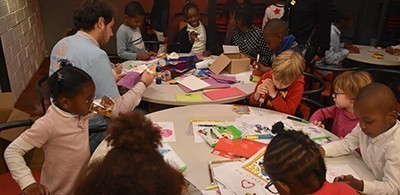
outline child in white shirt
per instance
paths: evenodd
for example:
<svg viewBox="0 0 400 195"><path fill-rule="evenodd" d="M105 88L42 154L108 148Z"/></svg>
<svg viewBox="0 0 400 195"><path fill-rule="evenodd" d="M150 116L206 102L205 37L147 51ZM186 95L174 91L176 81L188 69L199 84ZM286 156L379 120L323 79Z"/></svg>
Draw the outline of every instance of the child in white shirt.
<svg viewBox="0 0 400 195"><path fill-rule="evenodd" d="M362 89L358 95L354 104L354 111L359 120L359 124L355 127L351 133L341 140L327 144L320 148L321 153L329 157L334 157L352 153L359 146L363 160L374 175L376 180L372 181L361 180L355 179L352 175L341 176L335 179L347 183L355 189L365 194L400 194L400 123L397 119L397 100L390 88L385 85L377 83L372 83Z"/></svg>

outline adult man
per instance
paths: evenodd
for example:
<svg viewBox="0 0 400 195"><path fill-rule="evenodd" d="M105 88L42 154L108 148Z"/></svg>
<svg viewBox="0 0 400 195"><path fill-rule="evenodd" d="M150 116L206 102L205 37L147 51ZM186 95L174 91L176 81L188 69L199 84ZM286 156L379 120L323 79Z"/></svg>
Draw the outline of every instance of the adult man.
<svg viewBox="0 0 400 195"><path fill-rule="evenodd" d="M75 10L73 19L74 23L74 27L77 31L76 33L60 40L54 47L51 54L50 69L50 75L56 71L59 67L59 59L67 59L75 66L80 68L85 71L93 78L96 88L95 94L96 98L100 98L104 96L111 97L114 101L114 107L112 115L116 115L120 112L124 112L132 110L139 104L142 95L147 86L152 83L154 76L145 71L141 77L140 81L130 90L122 96L119 95L112 69L107 53L99 47L106 45L113 34L112 29L114 22L114 12L113 8L107 1L101 0L86 0ZM100 115L96 115L93 119L89 121L89 127L90 131L103 130L107 127L107 118ZM100 133L92 133L90 136L91 151L93 151L104 137L104 132Z"/></svg>

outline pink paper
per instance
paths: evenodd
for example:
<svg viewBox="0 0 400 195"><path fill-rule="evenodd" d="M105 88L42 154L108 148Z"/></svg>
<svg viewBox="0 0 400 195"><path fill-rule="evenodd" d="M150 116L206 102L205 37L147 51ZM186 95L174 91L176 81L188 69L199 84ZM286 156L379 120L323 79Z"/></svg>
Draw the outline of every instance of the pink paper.
<svg viewBox="0 0 400 195"><path fill-rule="evenodd" d="M204 96L205 95L212 100L216 100L221 99L238 96L242 95L246 95L247 94L236 87L234 87L232 88L220 89L211 91L203 92Z"/></svg>

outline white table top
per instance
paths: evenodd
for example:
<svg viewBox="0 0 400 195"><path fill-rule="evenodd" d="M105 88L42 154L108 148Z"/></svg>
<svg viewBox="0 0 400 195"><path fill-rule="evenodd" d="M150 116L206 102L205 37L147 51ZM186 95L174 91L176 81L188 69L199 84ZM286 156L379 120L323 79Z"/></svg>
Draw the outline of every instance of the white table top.
<svg viewBox="0 0 400 195"><path fill-rule="evenodd" d="M350 53L347 57L348 59L356 61L373 65L388 66L400 66L400 56L395 56L388 53L383 50L381 51L384 55L383 59L376 59L372 57L372 53L370 51L369 53L370 47L371 46L361 45L354 45L359 48L360 52L361 53Z"/></svg>
<svg viewBox="0 0 400 195"><path fill-rule="evenodd" d="M168 109L152 113L147 115L153 122L173 122L176 134L176 142L168 142L186 164L187 168L183 173L187 179L200 189L203 190L210 185L208 170L208 161L222 158L211 154L212 148L205 143L195 143L193 135L190 126L190 119L211 119L227 121L235 121L240 115L234 112L232 105L223 105L207 104L205 105L193 105ZM348 164L358 175L361 179L374 180L374 177L361 158L357 155L347 155L336 158L326 158L325 160L327 164ZM96 150L92 156L93 159L106 154L107 150L106 143L104 140ZM277 114L277 112L264 109L256 108L251 107L252 111L265 114ZM301 125L297 121L295 125ZM335 136L328 132L331 136Z"/></svg>
<svg viewBox="0 0 400 195"><path fill-rule="evenodd" d="M246 93L243 95L232 97L216 100L212 100L202 93L202 91L192 92L195 93L199 93L203 96L201 101L178 101L176 98L176 94L185 92L176 84L169 84L165 82L159 85L154 83L147 88L142 97L142 100L153 103L168 105L183 105L206 104L230 103L242 100L248 95L252 93L257 83L248 81L252 72L250 71L238 74L242 78L246 78L248 82L240 83L236 83L231 85L231 87L236 87Z"/></svg>

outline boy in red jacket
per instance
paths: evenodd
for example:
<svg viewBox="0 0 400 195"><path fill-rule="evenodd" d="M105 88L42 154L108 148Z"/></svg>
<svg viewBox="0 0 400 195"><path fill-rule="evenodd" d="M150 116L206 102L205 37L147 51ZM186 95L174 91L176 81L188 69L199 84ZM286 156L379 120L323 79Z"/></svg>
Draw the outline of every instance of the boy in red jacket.
<svg viewBox="0 0 400 195"><path fill-rule="evenodd" d="M304 79L303 72L305 68L305 61L301 54L288 50L283 52L275 58L272 64L272 70L264 74L260 79L254 91L250 97L250 105L261 107L278 111L287 114L294 115L295 112L300 103L304 88Z"/></svg>

